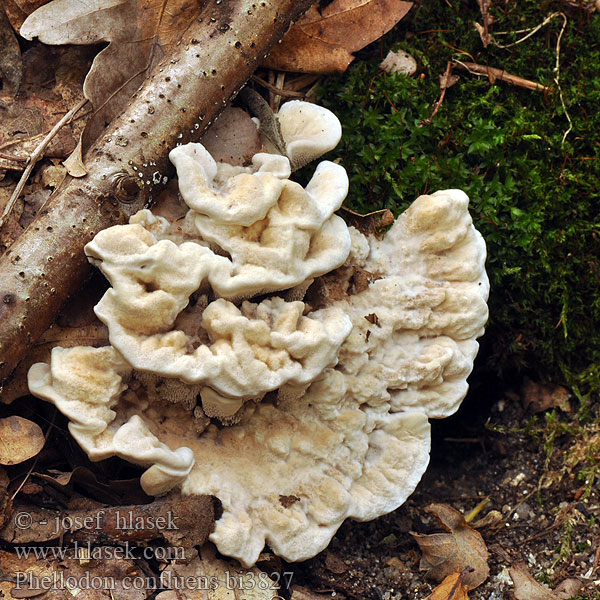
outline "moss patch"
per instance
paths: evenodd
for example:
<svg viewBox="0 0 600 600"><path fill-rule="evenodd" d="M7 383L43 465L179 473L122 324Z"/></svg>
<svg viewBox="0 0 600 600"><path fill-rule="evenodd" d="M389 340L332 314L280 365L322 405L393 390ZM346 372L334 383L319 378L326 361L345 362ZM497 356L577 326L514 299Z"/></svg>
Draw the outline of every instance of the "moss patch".
<svg viewBox="0 0 600 600"><path fill-rule="evenodd" d="M491 33L533 28L553 12L562 10L567 20L561 43L560 80L564 101L574 128L562 142L569 125L555 83L556 45L563 21L557 17L525 41L505 50L492 45L485 50L472 22L482 22L476 2L453 0L446 2L425 2L385 38L365 50L344 75L327 79L319 101L336 112L344 125L342 145L335 152L349 171L351 182L348 207L365 212L386 207L398 214L420 194L456 187L467 191L475 224L488 243L487 267L491 282L490 319L479 366L500 376L526 372L538 379L554 379L589 368L600 358L600 78L600 15L554 2L507 0L490 8L495 21ZM442 107L429 125L419 126L431 114L440 94L439 79L450 59L486 64L554 88L552 94L527 90L454 69L461 79L447 91ZM414 77L382 74L377 65L390 48L408 50L417 60L420 68ZM512 34L495 37L505 45L525 34Z"/></svg>

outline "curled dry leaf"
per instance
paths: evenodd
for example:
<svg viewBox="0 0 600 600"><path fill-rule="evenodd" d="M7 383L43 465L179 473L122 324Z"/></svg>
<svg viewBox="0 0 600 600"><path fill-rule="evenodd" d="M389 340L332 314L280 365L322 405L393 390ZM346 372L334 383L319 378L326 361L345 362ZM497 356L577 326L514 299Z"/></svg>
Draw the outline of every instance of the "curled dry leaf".
<svg viewBox="0 0 600 600"><path fill-rule="evenodd" d="M463 582L470 589L474 589L483 583L487 578L489 573L488 558L488 551L481 535L469 526L460 512L446 504L432 504L426 507L426 511L432 514L448 532L428 535L411 533L419 545L423 554L420 564L420 568L427 571L431 578L438 581L457 571L462 572L466 569L471 569L464 574Z"/></svg>
<svg viewBox="0 0 600 600"><path fill-rule="evenodd" d="M6 418L0 419L0 464L7 465L12 465L20 463L38 454L44 445L45 441L44 435L40 427L35 423L19 416L12 416Z"/></svg>
<svg viewBox="0 0 600 600"><path fill-rule="evenodd" d="M558 600L568 600L577 596L583 591L584 583L581 578L572 577L564 580L554 589L554 594Z"/></svg>
<svg viewBox="0 0 600 600"><path fill-rule="evenodd" d="M509 571L514 584L514 597L518 600L558 600L549 588L537 581L531 574L525 562L519 562L512 566Z"/></svg>
<svg viewBox="0 0 600 600"><path fill-rule="evenodd" d="M274 149L278 153L285 155L286 145L281 130L279 122L272 108L261 95L250 87L245 87L240 93L239 98L244 102L251 114L259 120L260 133Z"/></svg>
<svg viewBox="0 0 600 600"><path fill-rule="evenodd" d="M83 85L84 96L92 103L95 113L88 123L84 134L83 151L99 136L110 121L124 110L130 98L144 80L151 69L164 58L202 7L202 2L185 0L91 0L84 2L80 0L54 0L30 15L22 25L20 32L27 40L36 37L46 44L92 44L109 41L108 45L96 57Z"/></svg>
<svg viewBox="0 0 600 600"><path fill-rule="evenodd" d="M354 58L352 53L359 50L382 36L407 14L414 3L395 0L334 0L320 11L316 4L290 29L279 46L274 49L263 64L269 68L285 71L319 73L339 73L345 71Z"/></svg>
<svg viewBox="0 0 600 600"><path fill-rule="evenodd" d="M440 85L441 90L447 89L451 87L459 81L460 77L449 70L439 75Z"/></svg>
<svg viewBox="0 0 600 600"><path fill-rule="evenodd" d="M464 583L464 578L468 571L467 569L463 571L457 571L449 575L435 588L430 596L428 596L426 600L469 600L467 592L469 588Z"/></svg>
<svg viewBox="0 0 600 600"><path fill-rule="evenodd" d="M472 526L476 529L480 529L488 527L495 527L504 520L504 517L500 511L496 510L491 510L483 517L472 523Z"/></svg>

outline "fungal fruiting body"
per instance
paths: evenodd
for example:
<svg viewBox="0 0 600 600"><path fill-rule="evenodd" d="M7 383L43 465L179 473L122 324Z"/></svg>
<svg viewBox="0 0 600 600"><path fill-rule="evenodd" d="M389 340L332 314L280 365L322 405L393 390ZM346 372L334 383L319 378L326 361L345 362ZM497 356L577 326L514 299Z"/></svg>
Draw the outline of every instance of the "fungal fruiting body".
<svg viewBox="0 0 600 600"><path fill-rule="evenodd" d="M71 420L70 431L93 461L115 455L147 467L140 481L149 494L162 494L177 486L185 494L211 494L219 498L224 509L210 537L221 553L254 565L265 543L286 560L304 560L324 549L344 519L369 520L398 508L413 491L429 462L429 419L451 415L462 401L487 316L488 282L484 268L485 246L468 213L466 194L456 189L419 197L381 239L348 226L335 214L349 189L345 169L327 160L320 163L306 188L290 180L291 169L335 147L342 131L334 115L320 107L297 101L284 104L278 116L287 154L258 153L247 166L217 163L200 143L178 147L169 154L177 169L181 197L188 212L172 220L143 209L128 224L101 231L85 248L89 259L101 269L112 285L94 310L109 329L110 347L54 349L50 364L38 363L29 370L30 391L54 403Z"/></svg>

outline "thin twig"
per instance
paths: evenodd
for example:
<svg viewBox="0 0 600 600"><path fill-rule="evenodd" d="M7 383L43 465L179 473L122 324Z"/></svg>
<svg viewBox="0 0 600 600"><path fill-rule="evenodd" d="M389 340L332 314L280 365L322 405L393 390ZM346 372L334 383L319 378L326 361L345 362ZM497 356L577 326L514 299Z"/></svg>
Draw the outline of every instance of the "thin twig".
<svg viewBox="0 0 600 600"><path fill-rule="evenodd" d="M432 113L428 118L421 121L418 126L422 127L425 125L430 125L438 111L444 99L446 91L450 86L449 83L453 65L452 61L448 61L447 65L446 70L440 81L441 93L439 98L435 104Z"/></svg>
<svg viewBox="0 0 600 600"><path fill-rule="evenodd" d="M509 44L504 45L500 44L495 40L491 41L498 47L504 49L509 48L523 42L536 33L542 28L549 23L558 16L564 17L564 14L560 12L554 12L546 17L543 22L534 27L520 30L513 31L499 32L495 33L495 35L507 35L513 33L519 34L529 32L525 36Z"/></svg>
<svg viewBox="0 0 600 600"><path fill-rule="evenodd" d="M478 0L483 22L483 27L480 32L480 36L485 49L491 43L492 39L489 30L490 21L489 18L489 9L491 2L490 0ZM475 25L478 26L477 22Z"/></svg>
<svg viewBox="0 0 600 600"><path fill-rule="evenodd" d="M549 87L520 77L509 73L504 70L476 63L466 62L455 60L453 64L462 68L475 75L487 76L492 82L496 80L504 81L513 85L527 89L548 92L553 91Z"/></svg>
<svg viewBox="0 0 600 600"><path fill-rule="evenodd" d="M252 75L251 79L275 94L283 97L298 98L303 97L306 95L301 92L283 89L281 89L259 77L260 76Z"/></svg>
<svg viewBox="0 0 600 600"><path fill-rule="evenodd" d="M278 90L277 94L274 98L274 104L273 108L276 113L279 110L281 103L282 98L281 91L284 87L286 74L285 72L278 72L276 79L276 86Z"/></svg>
<svg viewBox="0 0 600 600"><path fill-rule="evenodd" d="M42 141L35 149L29 158L26 166L19 181L0 218L0 228L3 226L14 207L23 189L32 170L48 145L62 127L69 122L75 115L88 101L85 97L74 107L63 116L54 126Z"/></svg>
<svg viewBox="0 0 600 600"><path fill-rule="evenodd" d="M0 159L9 160L7 161L16 162L27 162L28 159L24 157L18 157L7 155L3 153L0 152Z"/></svg>
<svg viewBox="0 0 600 600"><path fill-rule="evenodd" d="M568 20L566 16L563 12L558 11L550 14L539 24L533 28L514 31L498 32L494 35L502 35L526 33L528 34L512 43L504 45L500 44L492 37L492 43L498 47L504 49L509 48L523 42L536 33L542 28L554 19L558 17L562 18L562 26L557 38L556 49L556 62L553 70L555 74L553 79L559 92L559 98L566 118L569 124L568 128L563 135L561 144L564 144L566 138L573 128L573 124L565 103L560 82L560 56L561 42Z"/></svg>
<svg viewBox="0 0 600 600"><path fill-rule="evenodd" d="M560 85L560 47L562 36L566 28L567 22L567 17L562 13L558 13L561 17L563 21L561 29L558 35L556 49L556 62L554 70L555 74L554 80L559 92L559 96L563 110L568 121L569 125L568 129L564 132L561 144L564 144L567 136L572 130L573 124L570 116L568 112L563 98L562 89Z"/></svg>

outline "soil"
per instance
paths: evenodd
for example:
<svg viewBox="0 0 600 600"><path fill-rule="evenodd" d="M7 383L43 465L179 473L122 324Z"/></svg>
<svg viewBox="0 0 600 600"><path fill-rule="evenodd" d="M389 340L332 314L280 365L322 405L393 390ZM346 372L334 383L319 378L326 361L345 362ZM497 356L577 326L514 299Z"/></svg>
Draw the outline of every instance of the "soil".
<svg viewBox="0 0 600 600"><path fill-rule="evenodd" d="M598 519L600 515L598 489L593 489L587 498L575 472L566 474L550 488L539 489L544 473L560 468L564 454L574 441L569 435L556 439L551 462L545 467L546 451L542 443L529 434L515 431L533 418L524 409L518 394L508 392L492 402L483 398L468 397L455 416L433 424L432 454L430 466L415 492L404 505L392 513L369 523L345 522L326 551L294 569L297 575L296 583L328 597L368 600L425 599L438 582L427 579L419 569L421 552L409 532L430 533L442 530L424 509L431 503L447 503L466 515L487 497L489 502L474 521L494 511L499 511L498 521L491 526L478 528L488 548L490 573L485 583L469 593L470 600L498 600L515 598L508 568L519 561L526 561L532 576L553 588L566 578L577 578L581 587L575 598L598 598L600 593L600 555ZM503 428L508 432L503 434L493 430Z"/></svg>

